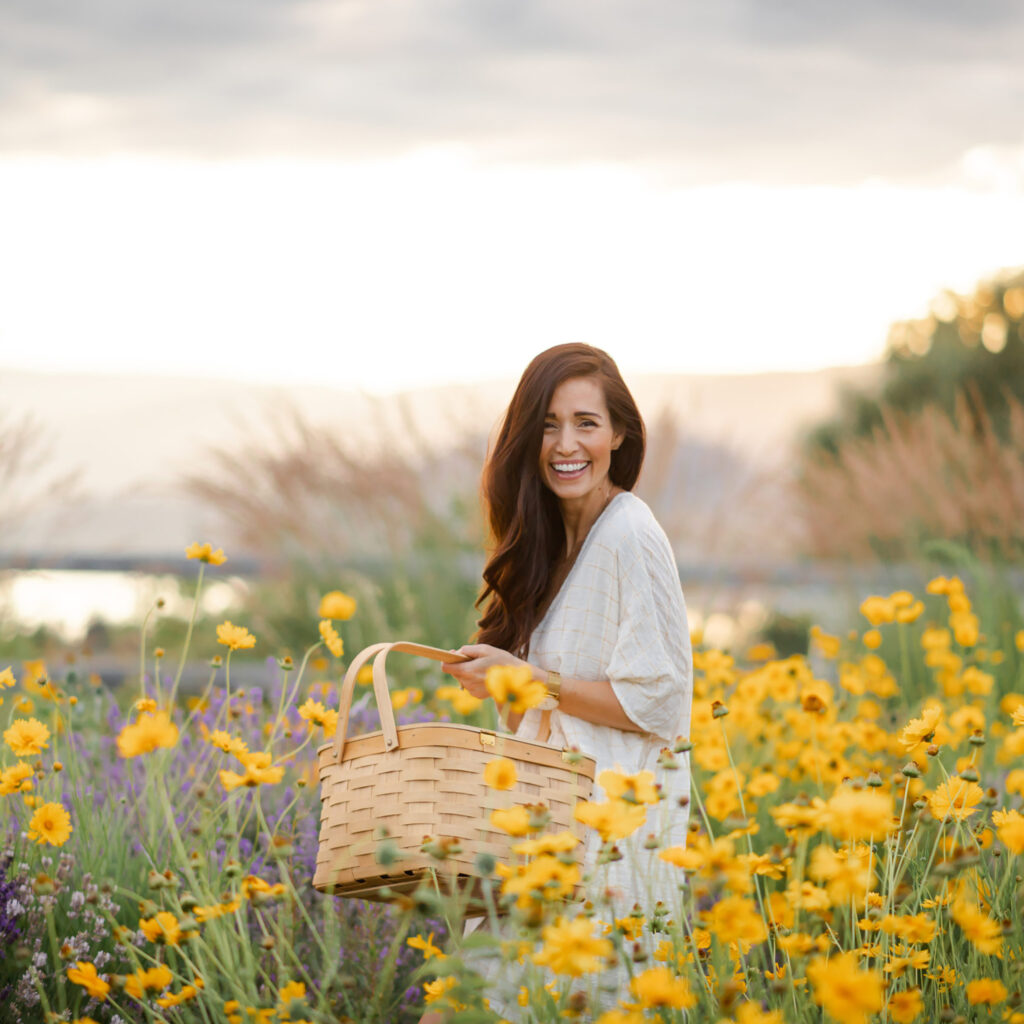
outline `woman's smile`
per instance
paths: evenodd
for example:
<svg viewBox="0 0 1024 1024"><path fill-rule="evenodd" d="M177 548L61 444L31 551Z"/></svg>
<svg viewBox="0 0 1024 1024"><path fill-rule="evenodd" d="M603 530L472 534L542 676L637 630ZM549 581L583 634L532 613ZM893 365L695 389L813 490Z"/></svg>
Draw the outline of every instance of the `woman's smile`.
<svg viewBox="0 0 1024 1024"><path fill-rule="evenodd" d="M561 480L571 480L582 476L584 472L590 464L590 461L579 460L581 461L561 462L555 462L551 464L553 470Z"/></svg>

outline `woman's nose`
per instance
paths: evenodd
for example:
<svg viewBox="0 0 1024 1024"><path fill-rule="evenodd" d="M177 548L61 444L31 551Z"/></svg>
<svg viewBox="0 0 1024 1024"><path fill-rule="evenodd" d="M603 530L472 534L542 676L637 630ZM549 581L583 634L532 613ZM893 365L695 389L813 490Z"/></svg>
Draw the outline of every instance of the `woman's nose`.
<svg viewBox="0 0 1024 1024"><path fill-rule="evenodd" d="M570 455L574 453L577 447L575 433L569 426L560 430L556 436L555 447L556 453L560 455Z"/></svg>

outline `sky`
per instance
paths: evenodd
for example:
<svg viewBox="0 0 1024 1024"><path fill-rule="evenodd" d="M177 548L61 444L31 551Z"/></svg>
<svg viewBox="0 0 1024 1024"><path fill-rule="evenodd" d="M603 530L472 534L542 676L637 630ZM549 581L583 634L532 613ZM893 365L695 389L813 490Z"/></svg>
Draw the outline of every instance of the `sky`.
<svg viewBox="0 0 1024 1024"><path fill-rule="evenodd" d="M625 371L706 373L806 369L878 360L893 320L924 315L941 288L968 290L980 279L1024 261L1024 7L1009 0L864 2L732 0L302 0L91 0L3 0L0 9L0 373L4 368L166 374L349 386L373 392L517 374L536 351L569 340L607 348Z"/></svg>

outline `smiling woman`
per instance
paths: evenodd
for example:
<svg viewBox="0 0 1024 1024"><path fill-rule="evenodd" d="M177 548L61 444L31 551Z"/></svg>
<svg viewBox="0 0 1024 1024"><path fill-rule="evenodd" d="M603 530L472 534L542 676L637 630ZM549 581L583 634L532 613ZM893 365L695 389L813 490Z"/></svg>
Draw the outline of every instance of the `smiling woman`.
<svg viewBox="0 0 1024 1024"><path fill-rule="evenodd" d="M670 775L660 770L659 752L689 730L692 689L692 661L685 607L672 547L645 503L632 493L643 461L646 434L641 416L613 360L600 349L576 344L551 348L533 359L519 383L484 472L483 485L493 542L479 602L487 602L476 643L459 648L469 660L443 666L475 698L493 696L485 681L489 670L502 664L523 667L548 690L546 701L520 715L512 710L507 719L520 737L578 749L597 759L596 802L578 808L580 815L606 815L605 795L614 799L626 788L635 794L629 826L606 822L604 838L618 837L620 858L605 856L600 869L598 832L591 832L583 861L614 919L625 918L635 907L673 900L677 884L644 843L629 835L642 825L673 847L685 845L687 814L675 798L689 794L689 770L685 754ZM515 1001L516 984L506 963L500 978L481 965L491 984L487 997L508 1021L522 1019ZM656 778L663 789L661 818L646 811ZM607 977L609 991L624 987L627 978Z"/></svg>

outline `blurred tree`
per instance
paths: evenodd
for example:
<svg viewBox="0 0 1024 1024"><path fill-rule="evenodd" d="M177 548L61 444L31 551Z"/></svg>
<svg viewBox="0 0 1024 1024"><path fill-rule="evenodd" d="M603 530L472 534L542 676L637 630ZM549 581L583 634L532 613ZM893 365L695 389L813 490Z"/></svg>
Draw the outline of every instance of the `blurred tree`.
<svg viewBox="0 0 1024 1024"><path fill-rule="evenodd" d="M809 434L795 483L806 552L819 557L901 559L916 558L935 540L954 541L981 558L1018 562L1024 553L1024 271L1017 270L980 284L969 297L945 291L934 300L928 318L896 323L890 332L882 387L875 393L846 393L838 416Z"/></svg>
<svg viewBox="0 0 1024 1024"><path fill-rule="evenodd" d="M1000 439L1008 437L1011 398L1024 399L1024 270L1006 271L980 284L971 295L962 296L946 290L933 300L929 317L898 322L891 328L885 358L886 366L882 387L878 393L848 392L842 396L839 416L815 429L808 438L809 449L837 454L845 440L867 437L884 424L884 410L894 413L912 413L934 404L953 416L959 395L967 395L976 429L984 417Z"/></svg>
<svg viewBox="0 0 1024 1024"><path fill-rule="evenodd" d="M19 418L0 410L0 546L8 555L19 539L19 535L30 521L37 522L43 517L56 522L56 516L61 510L73 514L75 505L84 498L80 488L81 468L56 476L46 476L46 465L52 451L41 425L29 413Z"/></svg>

